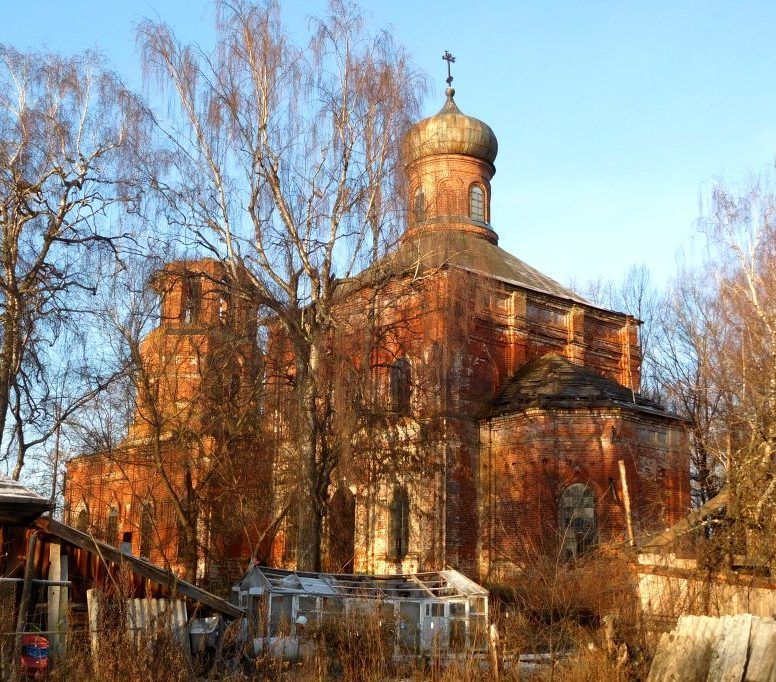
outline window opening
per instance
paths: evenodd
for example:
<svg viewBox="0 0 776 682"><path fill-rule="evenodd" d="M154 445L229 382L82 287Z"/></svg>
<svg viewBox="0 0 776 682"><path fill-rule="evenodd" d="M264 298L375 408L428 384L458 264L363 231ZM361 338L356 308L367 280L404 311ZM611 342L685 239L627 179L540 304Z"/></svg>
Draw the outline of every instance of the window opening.
<svg viewBox="0 0 776 682"><path fill-rule="evenodd" d="M118 533L118 517L119 513L117 507L113 506L108 509L106 528L106 542L112 545L116 542Z"/></svg>
<svg viewBox="0 0 776 682"><path fill-rule="evenodd" d="M148 503L144 503L141 508L140 531L140 557L149 558L152 542L153 522L151 505Z"/></svg>
<svg viewBox="0 0 776 682"><path fill-rule="evenodd" d="M476 221L485 222L484 192L481 186L477 185L473 185L470 189L469 195L470 211L470 215L471 219Z"/></svg>
<svg viewBox="0 0 776 682"><path fill-rule="evenodd" d="M397 486L393 492L393 497L391 507L391 520L390 529L391 533L389 546L391 551L391 555L394 560L399 561L403 560L408 553L410 525L409 520L410 509L409 502L409 496L406 487L402 486Z"/></svg>
<svg viewBox="0 0 776 682"><path fill-rule="evenodd" d="M78 530L85 533L88 532L89 520L89 513L87 508L83 507L78 513L76 526Z"/></svg>
<svg viewBox="0 0 776 682"><path fill-rule="evenodd" d="M229 320L229 303L227 295L223 293L221 293L218 298L218 320L221 325L226 325Z"/></svg>
<svg viewBox="0 0 776 682"><path fill-rule="evenodd" d="M566 559L574 559L596 544L595 499L593 491L587 486L577 482L565 489L561 496L558 510L559 522L559 530L561 534L563 554Z"/></svg>
<svg viewBox="0 0 776 682"><path fill-rule="evenodd" d="M415 191L413 199L413 210L415 222L418 223L422 222L425 218L426 210L426 203L424 191L420 186Z"/></svg>
<svg viewBox="0 0 776 682"><path fill-rule="evenodd" d="M197 321L199 315L200 293L200 283L199 278L192 276L186 276L183 283L181 319L184 324L191 324Z"/></svg>
<svg viewBox="0 0 776 682"><path fill-rule="evenodd" d="M390 373L390 388L391 410L399 414L408 414L410 406L411 384L410 378L411 372L411 367L409 361L405 358L400 358L391 366Z"/></svg>

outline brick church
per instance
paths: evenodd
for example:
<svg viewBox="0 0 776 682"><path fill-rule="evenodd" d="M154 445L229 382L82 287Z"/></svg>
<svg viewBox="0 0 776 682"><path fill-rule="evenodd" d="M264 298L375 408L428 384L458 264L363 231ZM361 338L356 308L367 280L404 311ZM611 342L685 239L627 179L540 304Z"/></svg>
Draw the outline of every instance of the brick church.
<svg viewBox="0 0 776 682"><path fill-rule="evenodd" d="M488 125L459 111L450 87L442 110L410 127L402 149L407 181L407 227L395 250L363 274L367 286L342 294L337 337L331 345L352 360L339 365L340 393L369 413L350 431L338 466L331 474L325 523L325 569L344 572L402 573L454 566L476 579L493 582L506 579L540 552L573 559L599 543L626 541L630 527L635 535L674 524L688 511L690 500L688 445L683 421L640 394L639 321L626 313L601 309L502 249L489 218L498 141ZM296 548L293 445L283 424L291 392L282 340L270 330L268 342L257 343L258 308L229 294L223 264L208 259L170 263L150 282L161 298L160 322L137 349L143 372L138 382L135 415L127 435L108 451L80 455L69 462L66 489L67 521L181 573L185 551L197 554L197 578L209 583L235 575L222 567L245 568L251 559L293 568ZM179 506L197 509L192 527L182 527Z"/></svg>

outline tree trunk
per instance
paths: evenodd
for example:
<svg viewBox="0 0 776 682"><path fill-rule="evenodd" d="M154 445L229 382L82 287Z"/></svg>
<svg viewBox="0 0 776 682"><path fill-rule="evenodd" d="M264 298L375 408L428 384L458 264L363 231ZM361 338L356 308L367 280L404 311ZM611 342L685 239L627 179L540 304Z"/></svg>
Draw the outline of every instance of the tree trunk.
<svg viewBox="0 0 776 682"><path fill-rule="evenodd" d="M319 437L317 425L317 403L316 374L319 369L319 350L314 342L306 359L304 353L297 353L297 388L300 398L299 438L298 442L299 462L297 557L296 556L297 570L308 571L321 571L322 517L319 501L318 491L320 486L318 460Z"/></svg>
<svg viewBox="0 0 776 682"><path fill-rule="evenodd" d="M15 373L14 366L17 362L16 351L18 340L18 318L16 300L10 297L8 298L4 315L2 348L0 352L0 447L2 446L10 401L10 394L12 383L12 378ZM17 475L14 480L19 480Z"/></svg>

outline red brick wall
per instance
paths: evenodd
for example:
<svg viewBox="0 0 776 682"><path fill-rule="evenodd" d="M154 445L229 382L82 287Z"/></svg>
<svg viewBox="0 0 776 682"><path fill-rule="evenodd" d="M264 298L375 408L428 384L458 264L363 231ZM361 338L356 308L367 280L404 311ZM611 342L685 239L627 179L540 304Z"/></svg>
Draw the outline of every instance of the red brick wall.
<svg viewBox="0 0 776 682"><path fill-rule="evenodd" d="M484 493L481 500L481 574L492 579L503 577L537 552L558 552L558 501L563 490L573 483L587 484L594 492L596 521L600 540L622 542L627 538L624 497L618 462L625 462L635 533L641 533L675 524L688 511L690 501L686 435L681 422L662 420L625 408L579 408L571 410L530 408L523 413L491 419L481 425L482 450L480 484Z"/></svg>

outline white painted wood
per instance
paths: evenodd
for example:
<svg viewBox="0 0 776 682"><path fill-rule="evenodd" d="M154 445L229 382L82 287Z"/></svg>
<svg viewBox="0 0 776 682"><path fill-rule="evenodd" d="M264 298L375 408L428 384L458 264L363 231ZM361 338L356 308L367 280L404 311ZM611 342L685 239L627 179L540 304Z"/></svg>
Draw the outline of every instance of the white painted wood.
<svg viewBox="0 0 776 682"><path fill-rule="evenodd" d="M707 682L738 682L742 680L746 665L748 653L752 619L752 615L747 614L737 617L727 616L720 619L721 628L719 628L712 644L712 653Z"/></svg>
<svg viewBox="0 0 776 682"><path fill-rule="evenodd" d="M66 610L63 614L61 602L61 593L64 588L59 585L48 586L47 595L47 627L50 632L48 635L49 651L52 658L59 656L64 648L64 643L62 633L66 631ZM61 544L57 542L50 542L49 547L49 562L48 579L52 581L62 581L62 567Z"/></svg>
<svg viewBox="0 0 776 682"><path fill-rule="evenodd" d="M98 638L99 624L99 607L94 588L86 591L87 601L87 605L89 625L92 660L92 665L96 676L99 676L99 643Z"/></svg>
<svg viewBox="0 0 776 682"><path fill-rule="evenodd" d="M776 682L776 620L744 614L718 618L703 616L684 616L680 618L674 630L661 636L648 678L648 682L689 682L697 680L707 682Z"/></svg>
<svg viewBox="0 0 776 682"><path fill-rule="evenodd" d="M776 631L776 623L771 619L765 619L755 618L752 624L749 649L749 658L744 677L745 682L776 682Z"/></svg>

